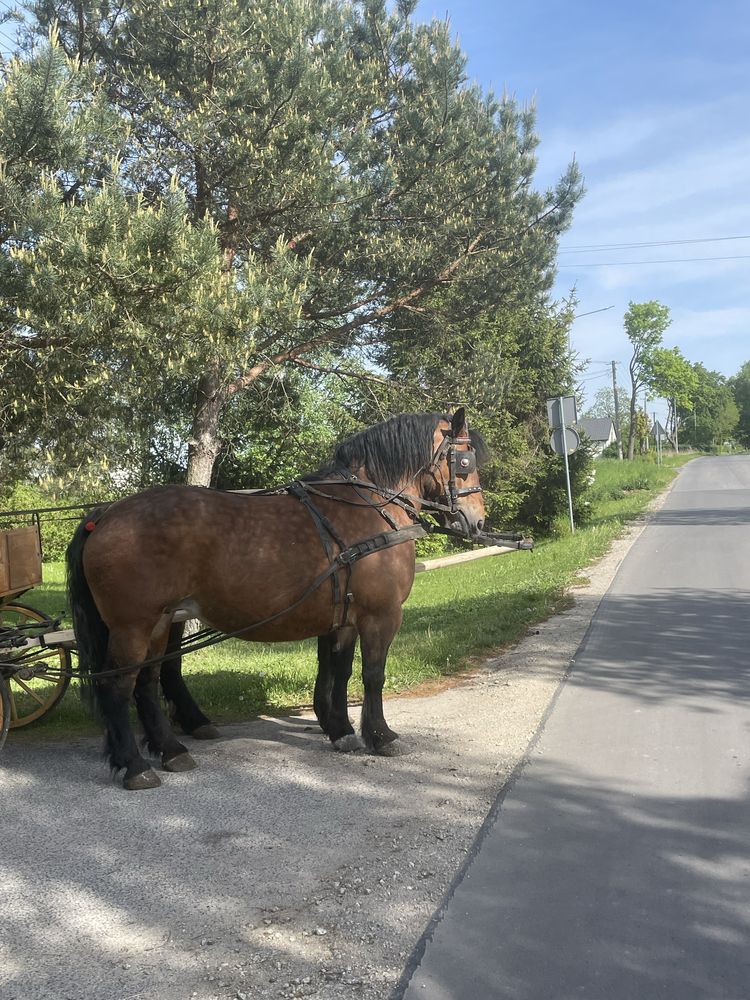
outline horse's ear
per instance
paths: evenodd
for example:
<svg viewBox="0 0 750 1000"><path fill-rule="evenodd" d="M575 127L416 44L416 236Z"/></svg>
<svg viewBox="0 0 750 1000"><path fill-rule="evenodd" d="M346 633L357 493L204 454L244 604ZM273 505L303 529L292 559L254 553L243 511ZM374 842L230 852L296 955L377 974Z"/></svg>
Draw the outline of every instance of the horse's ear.
<svg viewBox="0 0 750 1000"><path fill-rule="evenodd" d="M451 432L453 437L459 437L464 436L463 432L466 426L466 421L465 408L460 406L453 415L451 421Z"/></svg>

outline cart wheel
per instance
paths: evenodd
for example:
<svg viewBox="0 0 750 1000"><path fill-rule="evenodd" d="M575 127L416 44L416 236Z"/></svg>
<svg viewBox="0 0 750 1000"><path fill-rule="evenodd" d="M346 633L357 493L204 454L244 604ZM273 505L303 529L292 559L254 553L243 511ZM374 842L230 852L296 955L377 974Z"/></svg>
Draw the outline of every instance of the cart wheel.
<svg viewBox="0 0 750 1000"><path fill-rule="evenodd" d="M23 660L24 673L30 671L31 675L21 676L17 671L7 679L9 695L9 723L11 729L24 726L36 720L49 711L59 702L68 687L72 662L69 650L62 647L51 648L39 647L38 651ZM28 635L39 635L49 630L51 622L49 617L38 611L20 604L0 604L0 627L11 628L39 622L39 628L28 629Z"/></svg>
<svg viewBox="0 0 750 1000"><path fill-rule="evenodd" d="M10 696L8 686L6 679L2 673L0 673L0 750L6 739L10 721Z"/></svg>

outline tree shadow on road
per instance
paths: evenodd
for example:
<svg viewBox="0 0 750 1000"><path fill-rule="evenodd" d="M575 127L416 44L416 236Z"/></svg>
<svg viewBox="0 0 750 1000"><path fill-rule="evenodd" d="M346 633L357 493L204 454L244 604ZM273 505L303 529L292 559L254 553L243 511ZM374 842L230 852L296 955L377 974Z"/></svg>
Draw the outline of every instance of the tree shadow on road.
<svg viewBox="0 0 750 1000"><path fill-rule="evenodd" d="M738 1000L746 995L750 972L747 944L750 933L750 850L747 833L750 817L749 796L715 798L648 796L635 789L618 792L548 758L534 763L505 804L469 873L470 881L457 889L445 922L438 927L433 946L438 957L414 974L407 996L462 997L468 996L531 1000L544 997L567 1000L582 996L619 1000L675 998L682 1000ZM625 857L617 850L617 844L629 845Z"/></svg>

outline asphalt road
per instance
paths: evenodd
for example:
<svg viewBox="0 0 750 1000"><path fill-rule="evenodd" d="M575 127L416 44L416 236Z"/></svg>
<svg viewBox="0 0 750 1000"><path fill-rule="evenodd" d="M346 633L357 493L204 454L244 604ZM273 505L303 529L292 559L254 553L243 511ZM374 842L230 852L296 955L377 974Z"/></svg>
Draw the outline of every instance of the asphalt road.
<svg viewBox="0 0 750 1000"><path fill-rule="evenodd" d="M437 923L414 955L405 1000L559 1000L584 997L604 1000L743 1000L750 996L750 745L750 455L699 459L684 468L667 500L629 552L602 603L524 767L496 807L475 850L475 856Z"/></svg>

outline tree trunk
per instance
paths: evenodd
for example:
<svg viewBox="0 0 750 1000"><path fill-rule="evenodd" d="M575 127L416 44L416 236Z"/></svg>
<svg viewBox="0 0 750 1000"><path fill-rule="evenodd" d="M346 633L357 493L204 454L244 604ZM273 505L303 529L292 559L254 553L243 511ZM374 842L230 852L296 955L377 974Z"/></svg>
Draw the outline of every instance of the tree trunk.
<svg viewBox="0 0 750 1000"><path fill-rule="evenodd" d="M201 377L197 389L197 399L188 451L187 484L210 487L214 465L220 451L221 443L218 432L220 415L226 400L226 391L222 386L218 367L205 372Z"/></svg>
<svg viewBox="0 0 750 1000"><path fill-rule="evenodd" d="M635 391L631 397L630 406L630 424L628 436L628 441L627 454L628 460L633 460L634 455L636 432L636 395Z"/></svg>

